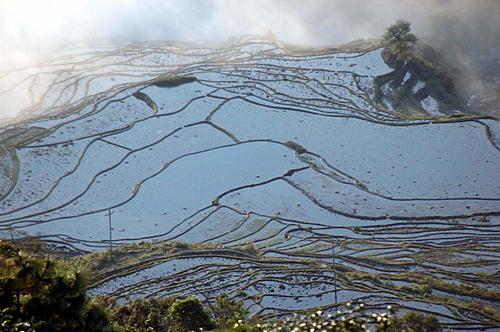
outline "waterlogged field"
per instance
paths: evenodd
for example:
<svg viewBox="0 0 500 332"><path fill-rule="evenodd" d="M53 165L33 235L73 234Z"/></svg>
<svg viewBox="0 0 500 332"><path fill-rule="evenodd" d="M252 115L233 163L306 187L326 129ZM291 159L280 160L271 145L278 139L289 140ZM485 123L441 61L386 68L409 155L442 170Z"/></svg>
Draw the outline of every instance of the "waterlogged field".
<svg viewBox="0 0 500 332"><path fill-rule="evenodd" d="M312 50L292 48L271 40L247 36L217 48L169 43L66 50L40 67L1 73L1 102L25 109L24 120L0 130L0 234L3 238L32 235L72 252L104 251L108 247L111 233L117 263L97 270L90 294L107 293L123 301L136 297L187 294L211 301L221 291L243 299L252 314L279 317L289 312L320 307L329 312L344 304L362 302L371 310L387 306L436 314L446 327L461 329L496 328L500 326L499 302L500 146L499 124L494 118L454 117L439 112L439 102L429 95L423 97L420 117L410 117L374 100L373 79L392 70L382 61L380 48L362 52L343 52L334 49ZM424 82L413 82L405 75L416 91Z"/></svg>

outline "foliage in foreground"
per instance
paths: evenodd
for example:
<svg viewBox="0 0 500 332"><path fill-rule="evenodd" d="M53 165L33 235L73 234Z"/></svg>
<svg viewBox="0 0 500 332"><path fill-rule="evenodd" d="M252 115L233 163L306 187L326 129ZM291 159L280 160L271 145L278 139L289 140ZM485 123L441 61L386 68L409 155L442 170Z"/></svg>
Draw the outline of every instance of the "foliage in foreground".
<svg viewBox="0 0 500 332"><path fill-rule="evenodd" d="M433 316L411 312L402 317L393 316L392 313L369 313L365 311L362 303L358 307L344 311L337 311L333 314L324 315L321 310L309 315L300 315L294 314L292 317L273 321L255 325L246 325L241 321L237 323L230 329L221 330L220 332L316 332L324 331L333 332L367 332L371 331L384 332L441 332L442 329L437 319Z"/></svg>
<svg viewBox="0 0 500 332"><path fill-rule="evenodd" d="M45 332L70 331L74 332L87 331L145 332L154 331L172 331L177 332L202 329L207 330L226 327L245 316L245 311L242 302L230 298L224 294L217 296L214 303L210 304L207 310L198 299L175 296L166 298L138 299L127 305L118 306L104 296L93 298L86 296L87 283L84 274L65 262L35 256L35 253L26 251L22 248L0 240L0 332L32 331Z"/></svg>
<svg viewBox="0 0 500 332"><path fill-rule="evenodd" d="M175 300L175 298L170 297L168 298L142 299L138 299L132 302L128 305L121 305L114 308L110 309L113 321L124 331L164 331L168 330L169 325L166 318L169 308Z"/></svg>
<svg viewBox="0 0 500 332"><path fill-rule="evenodd" d="M372 309L366 311L362 303L343 312L338 311L331 315L323 315L321 311L305 316L294 315L293 317L251 325L243 324L246 313L242 302L231 298L225 294L218 295L214 302L205 307L198 299L175 296L164 298L140 299L132 301L127 305L117 305L105 296L91 298L86 296L86 282L82 274L66 263L38 257L0 240L0 332L53 332L62 331L141 332L164 331L181 332L219 329L238 332L249 331L261 332L282 331L306 332L323 331L367 331L394 332L398 331L417 332L442 331L436 317L413 313L408 313L402 318L386 313L373 313Z"/></svg>
<svg viewBox="0 0 500 332"><path fill-rule="evenodd" d="M205 308L199 300L194 298L185 298L181 296L173 296L165 298L137 299L126 305L114 306L113 302L108 305L112 319L119 331L134 332L161 331L173 331L177 332L203 329L204 330L210 330L216 328L226 328L231 326L239 320L243 319L246 313L242 301L238 301L230 298L227 294L220 294L215 299L214 303L211 303Z"/></svg>
<svg viewBox="0 0 500 332"><path fill-rule="evenodd" d="M82 274L69 268L65 263L35 257L31 254L0 240L0 302L2 306L0 312L0 324L1 331L17 331L33 329L38 332L75 331L111 331L109 319L101 304L85 295L86 284Z"/></svg>

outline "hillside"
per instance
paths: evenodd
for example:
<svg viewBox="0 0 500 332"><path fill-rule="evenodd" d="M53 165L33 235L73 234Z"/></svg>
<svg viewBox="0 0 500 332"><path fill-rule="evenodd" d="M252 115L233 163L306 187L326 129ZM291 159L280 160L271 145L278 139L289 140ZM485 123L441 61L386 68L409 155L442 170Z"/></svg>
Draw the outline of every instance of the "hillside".
<svg viewBox="0 0 500 332"><path fill-rule="evenodd" d="M209 301L222 291L243 300L251 315L277 318L289 312L317 308L327 311L351 303L363 302L369 309L387 306L435 314L445 327L473 330L500 326L498 308L498 224L500 220L500 185L497 174L500 167L500 128L495 118L470 114L446 95L447 87L417 64L392 67L380 48L361 49L362 41L335 48L312 49L284 44L272 38L245 36L221 45L158 43L75 47L61 51L42 65L1 73L2 104L24 109L24 118L0 128L0 238L34 236L54 245L67 256L107 249L112 239L117 264L96 268L91 295L106 293L119 300L146 296L193 295Z"/></svg>

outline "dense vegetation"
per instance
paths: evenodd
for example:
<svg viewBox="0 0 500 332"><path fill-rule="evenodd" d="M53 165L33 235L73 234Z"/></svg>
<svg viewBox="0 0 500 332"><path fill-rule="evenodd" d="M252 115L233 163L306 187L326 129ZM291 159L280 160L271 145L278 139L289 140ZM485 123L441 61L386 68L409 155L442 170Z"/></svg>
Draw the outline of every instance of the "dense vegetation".
<svg viewBox="0 0 500 332"><path fill-rule="evenodd" d="M20 247L0 240L0 302L2 306L0 312L0 331L10 332L31 331L41 332L48 331L100 331L133 332L168 331L176 332L220 329L225 331L309 331L314 328L332 331L365 331L371 328L377 331L440 331L439 323L435 317L412 313L400 318L386 312L379 313L365 312L363 304L348 308L344 311L337 311L332 315L323 315L320 311L307 315L298 315L280 320L275 320L250 324L244 324L246 312L242 302L232 299L226 294L219 294L213 303L208 303L205 307L198 299L175 296L164 298L136 299L125 305L118 305L106 296L102 296L91 298L86 295L86 279L84 271L78 271L72 264L47 257L40 257L28 247Z"/></svg>
<svg viewBox="0 0 500 332"><path fill-rule="evenodd" d="M417 38L414 34L410 32L410 23L404 20L399 20L388 28L383 36L383 45L391 50L396 55L398 59L409 59L411 56L414 48L417 41Z"/></svg>
<svg viewBox="0 0 500 332"><path fill-rule="evenodd" d="M0 319L2 331L17 331L25 330L28 326L37 332L70 331L105 331L109 326L109 318L101 305L94 299L85 296L86 284L83 274L70 268L64 263L45 258L36 257L31 253L1 241L0 242L0 302L2 306L0 313Z"/></svg>

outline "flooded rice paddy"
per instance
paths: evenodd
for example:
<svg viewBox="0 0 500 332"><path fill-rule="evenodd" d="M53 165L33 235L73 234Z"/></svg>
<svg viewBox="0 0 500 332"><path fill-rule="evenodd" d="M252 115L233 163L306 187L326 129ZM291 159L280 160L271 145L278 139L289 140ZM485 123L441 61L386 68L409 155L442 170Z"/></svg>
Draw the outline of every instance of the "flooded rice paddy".
<svg viewBox="0 0 500 332"><path fill-rule="evenodd" d="M251 314L279 317L292 311L321 307L327 311L348 303L362 302L374 311L387 305L436 314L446 327L471 330L498 327L500 188L499 124L495 119L470 117L456 118L439 115L434 98L427 97L428 113L412 119L373 101L373 78L393 70L383 62L380 49L350 53L332 49L310 51L289 48L275 41L248 36L218 48L169 43L67 50L38 67L2 73L0 82L7 87L0 96L3 104L25 109L24 119L0 129L0 235L4 238L32 235L73 252L105 251L109 244L109 212L112 220L112 241L116 251L133 252L130 241L163 249L160 253L107 272L93 283L90 294L106 293L125 302L128 298L187 294L210 300L223 291L244 300ZM26 92L26 99L12 98L16 95ZM182 77L196 78L182 83Z"/></svg>

